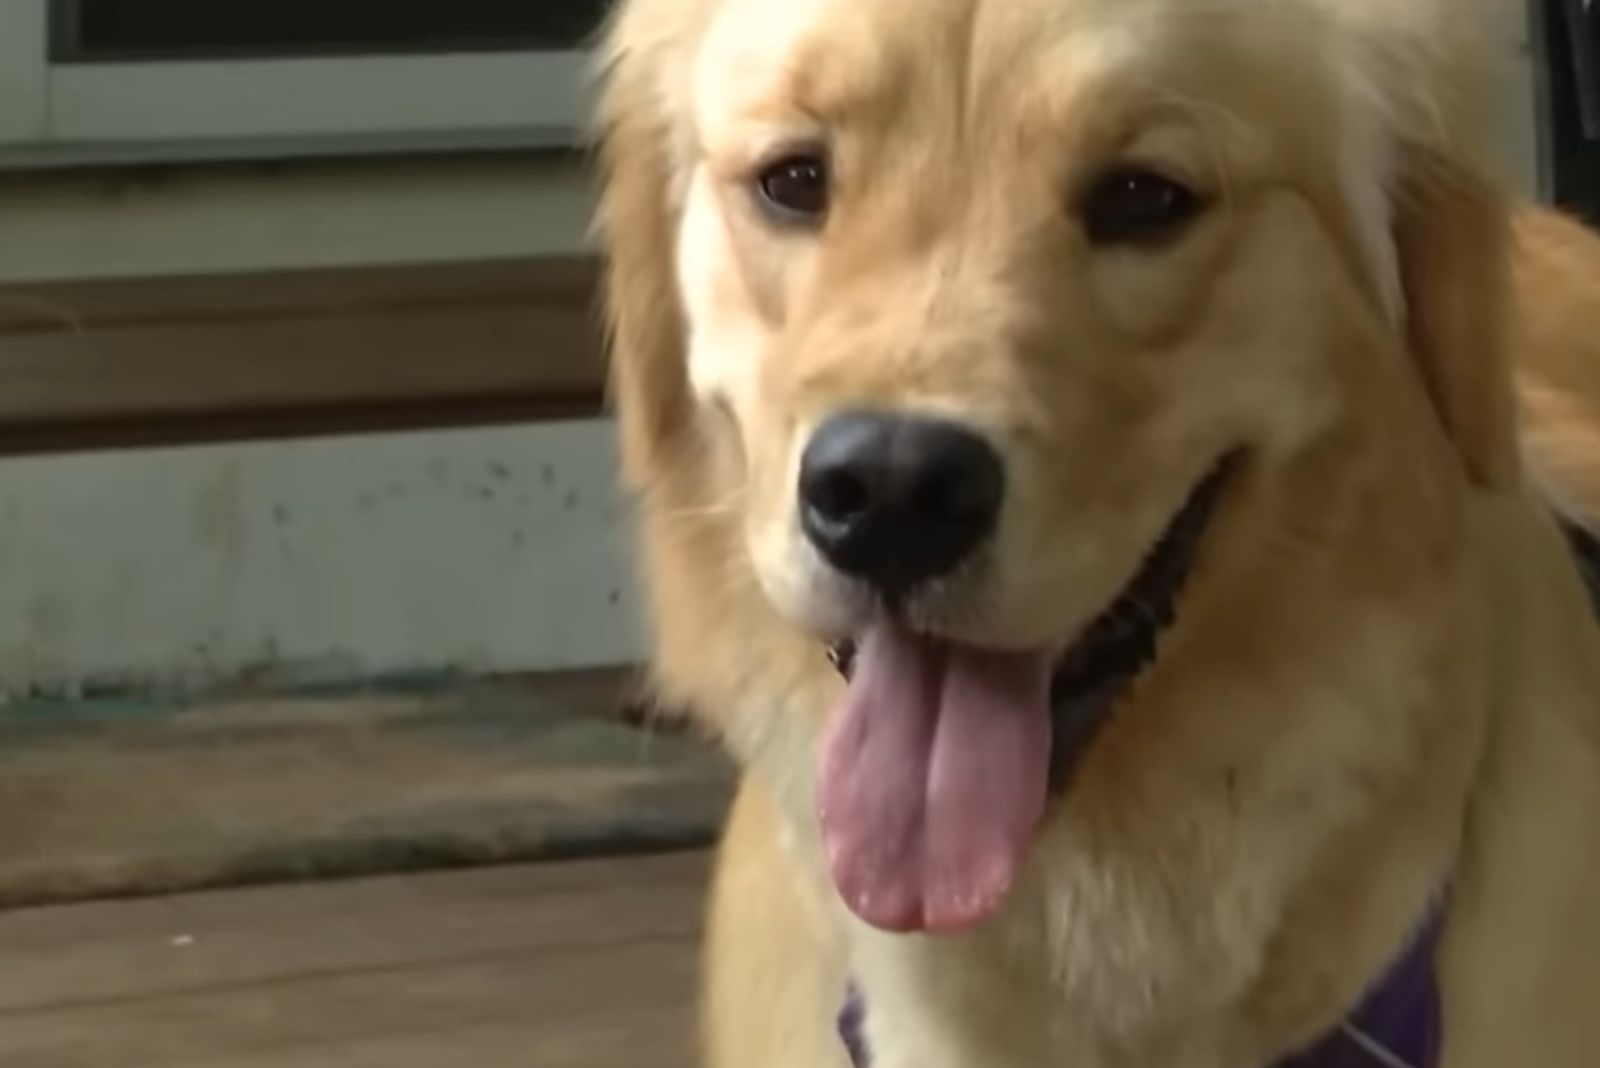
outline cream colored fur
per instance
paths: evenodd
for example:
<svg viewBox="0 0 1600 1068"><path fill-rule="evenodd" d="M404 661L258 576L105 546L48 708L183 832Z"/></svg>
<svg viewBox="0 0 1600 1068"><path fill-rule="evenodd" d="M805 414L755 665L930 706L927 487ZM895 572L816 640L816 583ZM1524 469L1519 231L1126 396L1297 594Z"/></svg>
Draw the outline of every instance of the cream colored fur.
<svg viewBox="0 0 1600 1068"><path fill-rule="evenodd" d="M1600 1057L1600 636L1549 507L1600 518L1600 250L1573 223L1509 202L1488 167L1481 89L1491 83L1473 4L1422 0L627 0L612 27L603 123L616 399L652 600L659 688L719 732L747 771L723 849L708 943L703 1045L708 1068L840 1068L832 1021L847 974L866 988L877 1068L1261 1068L1336 1022L1397 951L1433 895L1448 886L1449 922L1440 960L1448 1033L1444 1068L1581 1068ZM1013 485L990 563L954 611L930 605L920 623L963 640L1001 645L1064 642L1119 590L1199 472L1223 449L1245 450L1171 634L1046 818L1024 878L1000 916L971 935L941 939L884 935L849 919L824 875L811 801L818 732L841 689L820 650L863 609L794 532L794 475L800 443L827 414L863 402L934 411L977 424L1002 446ZM1181 241L1157 251L1088 248L1075 226L1073 195L1103 167L1130 160L1187 176L1218 203ZM828 143L837 171L834 212L820 235L773 228L752 208L751 175L775 151L809 140Z"/></svg>

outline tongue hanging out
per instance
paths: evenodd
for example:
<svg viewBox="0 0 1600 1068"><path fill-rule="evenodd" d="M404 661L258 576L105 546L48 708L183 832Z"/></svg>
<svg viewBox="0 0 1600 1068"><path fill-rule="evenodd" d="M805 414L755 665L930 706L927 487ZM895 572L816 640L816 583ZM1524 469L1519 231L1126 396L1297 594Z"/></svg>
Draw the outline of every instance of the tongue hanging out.
<svg viewBox="0 0 1600 1068"><path fill-rule="evenodd" d="M1046 656L983 651L917 636L889 621L869 630L860 643L847 696L833 716L824 741L818 791L818 809L834 882L849 907L868 924L891 931L955 932L972 927L996 913L1013 884L1042 813L1047 796L1051 738L1049 704L1051 664Z"/></svg>

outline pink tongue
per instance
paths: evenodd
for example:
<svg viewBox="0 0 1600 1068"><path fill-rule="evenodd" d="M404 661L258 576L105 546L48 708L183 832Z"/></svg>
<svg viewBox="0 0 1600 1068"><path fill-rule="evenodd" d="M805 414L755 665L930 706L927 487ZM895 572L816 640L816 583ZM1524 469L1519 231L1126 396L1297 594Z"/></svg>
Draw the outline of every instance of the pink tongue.
<svg viewBox="0 0 1600 1068"><path fill-rule="evenodd" d="M874 627L859 645L850 692L833 717L824 742L818 792L818 809L835 884L849 907L868 924L891 931L954 932L970 928L996 912L1012 886L1043 809L1047 793L1050 739L1049 708L1050 663L1044 656L979 651L916 636L890 623Z"/></svg>

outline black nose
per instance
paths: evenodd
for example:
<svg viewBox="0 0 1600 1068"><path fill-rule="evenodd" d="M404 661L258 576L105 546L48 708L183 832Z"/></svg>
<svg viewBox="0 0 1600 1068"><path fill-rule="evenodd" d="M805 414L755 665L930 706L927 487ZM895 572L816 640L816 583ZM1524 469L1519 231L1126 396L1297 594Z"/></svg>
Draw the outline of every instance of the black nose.
<svg viewBox="0 0 1600 1068"><path fill-rule="evenodd" d="M1004 492L1004 473L999 455L982 437L954 423L927 418L855 413L834 417L817 430L803 455L799 489L803 531L830 564L892 596L952 571L970 557L996 528Z"/></svg>

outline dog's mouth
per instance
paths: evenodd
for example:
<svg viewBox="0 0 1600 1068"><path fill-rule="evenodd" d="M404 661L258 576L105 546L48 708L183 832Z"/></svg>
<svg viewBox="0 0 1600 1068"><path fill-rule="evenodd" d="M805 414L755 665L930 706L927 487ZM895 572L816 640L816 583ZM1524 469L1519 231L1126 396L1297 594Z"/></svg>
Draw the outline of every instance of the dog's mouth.
<svg viewBox="0 0 1600 1068"><path fill-rule="evenodd" d="M1051 686L1052 732L1051 782L1056 790L1065 786L1075 765L1107 719L1118 697L1156 658L1159 640L1176 619L1179 599L1187 586L1202 541L1233 463L1224 459L1198 485L1150 551L1139 571L1107 610L1101 613L1058 663Z"/></svg>
<svg viewBox="0 0 1600 1068"><path fill-rule="evenodd" d="M1124 694L1157 659L1161 638L1178 617L1181 601L1235 461L1229 456L1197 484L1123 590L1060 657L982 650L911 632L890 618L876 623L858 639L832 647L830 656L851 687L829 726L819 774L818 807L835 882L852 910L873 926L896 931L958 931L992 915L1008 893L1050 796L1061 793Z"/></svg>

